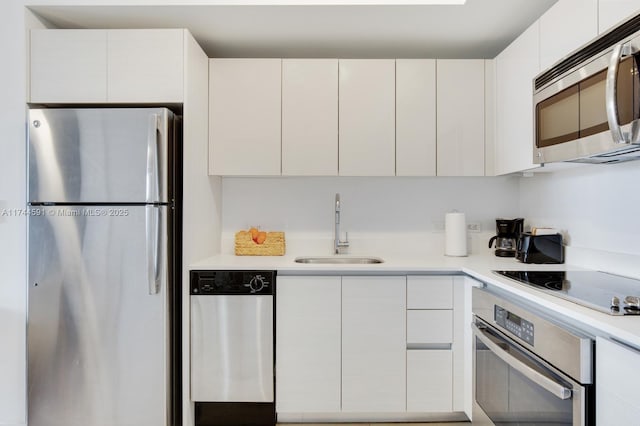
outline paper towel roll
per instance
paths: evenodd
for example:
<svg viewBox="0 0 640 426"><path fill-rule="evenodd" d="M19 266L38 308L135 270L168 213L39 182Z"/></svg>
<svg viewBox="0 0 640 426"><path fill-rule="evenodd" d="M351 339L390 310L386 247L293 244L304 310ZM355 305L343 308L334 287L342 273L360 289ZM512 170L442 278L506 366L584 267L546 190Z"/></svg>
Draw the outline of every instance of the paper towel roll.
<svg viewBox="0 0 640 426"><path fill-rule="evenodd" d="M466 219L464 213L454 211L445 215L445 255L450 256L467 256L467 238Z"/></svg>

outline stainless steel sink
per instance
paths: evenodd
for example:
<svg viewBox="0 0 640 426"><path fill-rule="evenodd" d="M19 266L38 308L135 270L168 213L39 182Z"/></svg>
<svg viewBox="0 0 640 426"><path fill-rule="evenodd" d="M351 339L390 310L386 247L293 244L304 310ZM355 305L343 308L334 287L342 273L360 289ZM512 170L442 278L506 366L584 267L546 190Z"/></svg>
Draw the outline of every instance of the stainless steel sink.
<svg viewBox="0 0 640 426"><path fill-rule="evenodd" d="M320 256L310 256L308 257L298 257L293 260L297 263L312 264L379 264L384 262L384 260L380 258L374 257L364 257L342 256L328 256L324 257Z"/></svg>

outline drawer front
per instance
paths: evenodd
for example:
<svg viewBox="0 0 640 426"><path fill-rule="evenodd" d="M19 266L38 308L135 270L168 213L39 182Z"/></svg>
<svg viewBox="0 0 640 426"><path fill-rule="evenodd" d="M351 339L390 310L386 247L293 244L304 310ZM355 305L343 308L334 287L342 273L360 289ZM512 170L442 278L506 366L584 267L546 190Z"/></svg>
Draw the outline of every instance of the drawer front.
<svg viewBox="0 0 640 426"><path fill-rule="evenodd" d="M407 350L407 412L453 412L453 359L451 350Z"/></svg>
<svg viewBox="0 0 640 426"><path fill-rule="evenodd" d="M409 276L407 279L407 305L408 309L452 309L453 305L453 277L449 276Z"/></svg>
<svg viewBox="0 0 640 426"><path fill-rule="evenodd" d="M453 340L453 310L409 310L407 313L407 345L451 344Z"/></svg>

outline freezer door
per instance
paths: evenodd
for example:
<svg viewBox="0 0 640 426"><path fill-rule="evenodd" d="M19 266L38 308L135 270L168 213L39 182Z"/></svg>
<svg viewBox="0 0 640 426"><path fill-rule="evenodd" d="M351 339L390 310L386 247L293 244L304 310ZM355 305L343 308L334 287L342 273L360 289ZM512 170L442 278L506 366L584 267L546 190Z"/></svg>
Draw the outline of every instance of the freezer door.
<svg viewBox="0 0 640 426"><path fill-rule="evenodd" d="M28 426L161 426L167 424L169 367L168 334L167 242L167 207L112 207L34 207L29 223L28 356ZM159 231L158 238L151 234Z"/></svg>
<svg viewBox="0 0 640 426"><path fill-rule="evenodd" d="M112 108L108 109L30 109L29 114L29 202L101 203L122 203L167 202L170 197L168 152L172 131L173 114L167 109Z"/></svg>

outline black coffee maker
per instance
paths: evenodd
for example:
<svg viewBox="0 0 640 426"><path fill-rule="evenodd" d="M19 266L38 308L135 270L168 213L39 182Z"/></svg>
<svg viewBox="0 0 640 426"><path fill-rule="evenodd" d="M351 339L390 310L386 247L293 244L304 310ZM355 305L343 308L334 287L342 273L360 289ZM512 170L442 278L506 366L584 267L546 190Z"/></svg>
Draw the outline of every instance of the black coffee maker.
<svg viewBox="0 0 640 426"><path fill-rule="evenodd" d="M524 218L508 219L497 218L496 221L496 231L497 235L492 237L489 241L488 247L491 248L495 240L496 244L495 255L499 257L515 257L518 239L523 230L524 222Z"/></svg>

